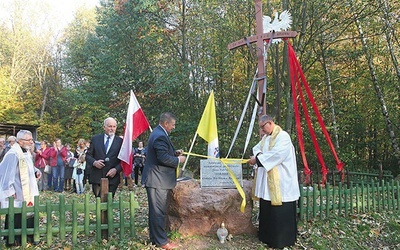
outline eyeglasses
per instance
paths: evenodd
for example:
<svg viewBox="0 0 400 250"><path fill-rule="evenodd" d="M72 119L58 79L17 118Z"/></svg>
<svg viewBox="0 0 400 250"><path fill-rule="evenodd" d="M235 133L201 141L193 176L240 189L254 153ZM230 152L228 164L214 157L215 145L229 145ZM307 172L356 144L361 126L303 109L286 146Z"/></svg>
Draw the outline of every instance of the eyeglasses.
<svg viewBox="0 0 400 250"><path fill-rule="evenodd" d="M19 140L28 141L34 141L32 138L30 139L21 139Z"/></svg>
<svg viewBox="0 0 400 250"><path fill-rule="evenodd" d="M258 127L261 129L262 129L270 122L267 122L262 125Z"/></svg>

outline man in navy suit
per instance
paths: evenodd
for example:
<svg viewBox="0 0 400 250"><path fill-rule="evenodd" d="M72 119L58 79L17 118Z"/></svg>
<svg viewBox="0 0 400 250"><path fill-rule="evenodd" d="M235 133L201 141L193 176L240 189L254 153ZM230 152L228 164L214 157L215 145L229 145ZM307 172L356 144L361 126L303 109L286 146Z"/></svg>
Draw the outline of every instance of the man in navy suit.
<svg viewBox="0 0 400 250"><path fill-rule="evenodd" d="M146 159L142 175L142 183L146 188L148 198L149 214L148 218L150 241L157 246L163 249L174 249L179 246L169 241L167 237L166 229L167 199L168 195L176 185L176 170L179 163L184 163L186 157L182 155L182 150L175 150L169 137L169 133L175 128L176 117L171 112L167 112L160 115L159 125L152 131L147 144Z"/></svg>
<svg viewBox="0 0 400 250"><path fill-rule="evenodd" d="M100 198L101 190L101 178L108 178L109 182L109 191L114 196L120 181L119 174L122 169L118 156L122 143L122 139L115 135L117 127L117 121L113 118L110 117L104 120L104 133L93 136L89 147L86 154L86 164L90 167L90 171L89 183L92 184L92 189L95 196Z"/></svg>

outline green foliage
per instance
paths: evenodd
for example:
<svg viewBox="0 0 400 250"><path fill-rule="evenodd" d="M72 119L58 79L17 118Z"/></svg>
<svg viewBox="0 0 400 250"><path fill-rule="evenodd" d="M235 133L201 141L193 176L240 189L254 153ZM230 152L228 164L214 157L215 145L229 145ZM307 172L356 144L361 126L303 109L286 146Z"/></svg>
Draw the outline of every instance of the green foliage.
<svg viewBox="0 0 400 250"><path fill-rule="evenodd" d="M172 231L168 233L168 238L172 240L176 240L182 238L182 235L176 230Z"/></svg>
<svg viewBox="0 0 400 250"><path fill-rule="evenodd" d="M255 33L254 1L234 0L222 5L220 1L157 1L153 0L131 1L105 0L98 9L80 9L56 46L48 46L48 40L30 33L27 25L21 25L12 30L5 24L0 25L0 121L39 124L39 139L53 140L56 136L74 145L79 138L89 139L92 135L102 131L102 120L111 115L119 121L118 133L122 135L130 89L133 90L152 127L157 126L160 112L173 111L178 117L176 130L171 136L176 146L188 150L210 92L214 89L216 105L221 156L226 156L256 70L255 45L228 51L227 44ZM397 70L390 55L399 58L397 45L389 52L388 45L389 37L381 32L391 28L392 40L396 41L399 25L393 15L384 15L384 7L373 2L326 2L313 0L309 1L267 1L263 7L264 14L272 16L274 11L281 12L287 5L293 17L292 30L298 31L298 36L291 40L321 114L332 138L337 134L337 154L350 170L375 170L380 163L396 175L400 172L393 142L389 137L392 132L398 139L400 114ZM285 47L282 43L269 48L267 65L267 112L276 116L277 122L291 133L297 147ZM388 120L382 114L384 110L376 91L365 51L357 34L356 17L364 30L379 84L394 131L388 131ZM251 115L250 107L246 112L243 125L229 157L241 158ZM319 127L315 115L311 115L326 166L333 171L336 164ZM303 123L307 160L315 173L321 168L309 133ZM207 142L197 137L193 151L205 154ZM258 140L258 131L254 130L244 158L251 154L251 148ZM191 171L196 172L199 166L198 158L190 158ZM388 13L394 13L399 7L399 2L388 3ZM139 138L146 142L149 131ZM299 170L303 162L298 158ZM385 26L384 17L391 26Z"/></svg>
<svg viewBox="0 0 400 250"><path fill-rule="evenodd" d="M339 216L335 216L325 220L302 223L299 224L299 231L304 232L302 236L303 244L307 245L307 242L312 242L312 249L372 249L377 247L375 246L381 244L395 247L394 246L399 242L398 230L391 228L396 219L395 213L389 213L385 216L374 213L369 214L354 215L351 219Z"/></svg>

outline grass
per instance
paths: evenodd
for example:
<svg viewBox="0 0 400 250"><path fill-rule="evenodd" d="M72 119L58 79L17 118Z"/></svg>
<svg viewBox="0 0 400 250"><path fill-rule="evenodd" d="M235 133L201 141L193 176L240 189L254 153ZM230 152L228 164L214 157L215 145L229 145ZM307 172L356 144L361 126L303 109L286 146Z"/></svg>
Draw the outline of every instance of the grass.
<svg viewBox="0 0 400 250"><path fill-rule="evenodd" d="M289 249L314 249L318 250L333 249L400 249L400 215L398 211L376 213L376 212L356 214L346 217L334 215L326 219L318 219L307 221L300 221L298 225L298 239L295 246ZM147 208L147 200L146 193L144 188L137 187L134 191L140 206L136 213L136 238L130 238L127 234L127 238L120 238L117 233L113 235L107 240L100 242L96 242L94 236L89 236L81 235L76 246L72 246L71 241L67 234L65 242L55 238L53 244L49 247L44 241L35 246L29 246L25 249L61 249L65 250L74 249L107 249L111 250L122 249L159 249L148 243ZM258 240L256 235L234 235L231 240L223 244L219 242L216 236L204 236L182 237L179 232L174 231L170 233L170 237L182 247L179 249L205 249L209 250L238 249L255 249L259 250L270 249ZM45 203L45 201L50 200L58 202L59 193L47 192L43 192L40 197L41 202ZM116 199L120 197L129 197L129 190L125 187L117 192ZM75 194L65 193L65 197L67 202L74 198L83 200L83 196L79 196ZM4 242L1 242L0 249L5 249ZM257 211L257 206L253 206L255 215ZM16 247L12 249L23 249ZM253 224L257 225L256 220Z"/></svg>

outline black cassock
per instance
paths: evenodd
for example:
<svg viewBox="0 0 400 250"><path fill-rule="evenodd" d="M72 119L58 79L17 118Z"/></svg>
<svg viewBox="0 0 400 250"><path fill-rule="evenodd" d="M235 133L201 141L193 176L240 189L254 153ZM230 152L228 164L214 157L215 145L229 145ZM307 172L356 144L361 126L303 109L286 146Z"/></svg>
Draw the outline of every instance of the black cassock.
<svg viewBox="0 0 400 250"><path fill-rule="evenodd" d="M296 241L297 237L297 230L296 201L290 202L283 202L281 206L272 206L270 201L264 200L260 198L259 230L259 240L271 247L276 248L282 248L294 245Z"/></svg>

